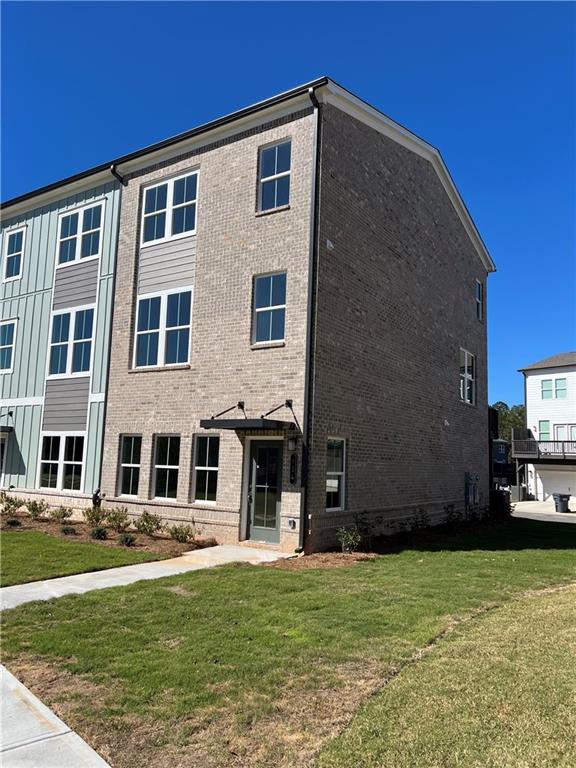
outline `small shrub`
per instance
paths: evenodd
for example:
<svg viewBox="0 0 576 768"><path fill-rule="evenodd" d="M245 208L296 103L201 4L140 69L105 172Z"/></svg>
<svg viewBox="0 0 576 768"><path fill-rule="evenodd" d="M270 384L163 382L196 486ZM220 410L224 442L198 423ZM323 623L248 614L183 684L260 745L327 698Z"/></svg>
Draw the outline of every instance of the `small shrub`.
<svg viewBox="0 0 576 768"><path fill-rule="evenodd" d="M72 509L68 507L61 506L56 508L52 508L49 512L49 518L56 522L63 522L71 517L73 513Z"/></svg>
<svg viewBox="0 0 576 768"><path fill-rule="evenodd" d="M24 505L24 501L18 497L10 496L4 492L0 492L0 508L2 513L10 515L10 514L14 514Z"/></svg>
<svg viewBox="0 0 576 768"><path fill-rule="evenodd" d="M21 522L19 519L15 518L10 518L6 520L6 526L11 527L17 527L21 526Z"/></svg>
<svg viewBox="0 0 576 768"><path fill-rule="evenodd" d="M77 531L75 527L71 525L64 525L66 526L62 526L61 531L62 534L67 536L76 535Z"/></svg>
<svg viewBox="0 0 576 768"><path fill-rule="evenodd" d="M463 517L460 510L456 510L454 504L449 504L444 507L446 518L446 523L451 527L455 526L462 522Z"/></svg>
<svg viewBox="0 0 576 768"><path fill-rule="evenodd" d="M351 553L357 551L362 541L362 536L356 527L348 527L342 526L337 531L336 537L342 548L342 553Z"/></svg>
<svg viewBox="0 0 576 768"><path fill-rule="evenodd" d="M135 545L136 541L136 537L132 534L127 532L124 532L119 535L118 540L119 545L127 547L131 547Z"/></svg>
<svg viewBox="0 0 576 768"><path fill-rule="evenodd" d="M168 528L168 532L171 538L180 543L185 543L194 541L197 535L197 530L194 525L179 524L181 525L174 525Z"/></svg>
<svg viewBox="0 0 576 768"><path fill-rule="evenodd" d="M97 540L102 540L107 539L107 533L106 529L102 526L95 526L90 532L91 538Z"/></svg>
<svg viewBox="0 0 576 768"><path fill-rule="evenodd" d="M138 532L144 534L151 536L163 528L162 520L160 516L149 512L145 510L135 522L135 527Z"/></svg>
<svg viewBox="0 0 576 768"><path fill-rule="evenodd" d="M108 510L106 514L106 520L109 526L115 531L119 533L123 533L129 527L131 522L128 516L128 510L124 507L115 507L115 508Z"/></svg>
<svg viewBox="0 0 576 768"><path fill-rule="evenodd" d="M106 511L98 507L93 507L88 509L84 509L82 513L88 525L90 525L92 528L101 527L104 522L106 518Z"/></svg>
<svg viewBox="0 0 576 768"><path fill-rule="evenodd" d="M419 509L416 514L412 515L408 520L409 529L413 532L422 530L430 527L430 519L428 513L423 509Z"/></svg>
<svg viewBox="0 0 576 768"><path fill-rule="evenodd" d="M44 500L38 501L34 500L26 501L26 506L29 516L34 520L41 518L45 515L48 509L48 505Z"/></svg>

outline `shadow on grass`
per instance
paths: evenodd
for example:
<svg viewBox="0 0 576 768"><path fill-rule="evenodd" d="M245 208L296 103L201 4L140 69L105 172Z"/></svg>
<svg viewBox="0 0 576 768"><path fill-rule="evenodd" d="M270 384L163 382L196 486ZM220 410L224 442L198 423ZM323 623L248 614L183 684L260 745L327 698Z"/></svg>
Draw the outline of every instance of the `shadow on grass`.
<svg viewBox="0 0 576 768"><path fill-rule="evenodd" d="M519 518L510 518L501 522L486 522L464 523L452 526L443 525L424 530L374 538L370 550L378 554L397 553L410 550L417 551L471 551L475 550L496 551L517 551L529 549L542 550L548 549L553 550L576 549L576 526L558 522L538 521Z"/></svg>

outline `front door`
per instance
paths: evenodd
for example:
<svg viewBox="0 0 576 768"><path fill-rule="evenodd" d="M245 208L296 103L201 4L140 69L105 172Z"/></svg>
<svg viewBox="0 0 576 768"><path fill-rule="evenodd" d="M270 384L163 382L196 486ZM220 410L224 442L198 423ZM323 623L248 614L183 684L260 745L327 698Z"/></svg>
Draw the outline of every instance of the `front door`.
<svg viewBox="0 0 576 768"><path fill-rule="evenodd" d="M278 543L280 538L280 522L282 471L283 443L280 439L266 441L250 441L250 452L248 506L248 538L254 540Z"/></svg>

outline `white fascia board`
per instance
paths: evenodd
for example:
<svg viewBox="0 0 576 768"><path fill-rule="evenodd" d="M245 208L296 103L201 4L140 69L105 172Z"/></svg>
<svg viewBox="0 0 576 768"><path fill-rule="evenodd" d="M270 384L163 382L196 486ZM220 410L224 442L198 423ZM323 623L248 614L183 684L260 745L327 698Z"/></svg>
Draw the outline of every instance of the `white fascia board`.
<svg viewBox="0 0 576 768"><path fill-rule="evenodd" d="M443 160L439 150L368 104L330 80L329 84L318 89L317 96L320 101L334 106L430 162L434 168L487 272L495 272L496 268Z"/></svg>

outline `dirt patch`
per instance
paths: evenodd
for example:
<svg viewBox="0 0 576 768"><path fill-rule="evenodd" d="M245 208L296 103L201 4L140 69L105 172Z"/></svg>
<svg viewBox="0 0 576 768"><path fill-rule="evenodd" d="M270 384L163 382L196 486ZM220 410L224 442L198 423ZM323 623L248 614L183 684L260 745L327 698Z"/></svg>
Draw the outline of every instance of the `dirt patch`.
<svg viewBox="0 0 576 768"><path fill-rule="evenodd" d="M370 561L374 560L378 555L371 553L358 552L352 553L330 552L324 552L300 556L287 559L283 559L263 564L264 567L278 568L290 570L335 568L348 567L356 563Z"/></svg>
<svg viewBox="0 0 576 768"><path fill-rule="evenodd" d="M33 531L45 533L58 538L73 542L88 542L102 546L117 548L121 547L117 540L120 534L107 527L108 538L104 540L95 540L90 537L91 527L82 521L68 520L63 522L58 522L47 519L38 519L34 520L21 511L12 514L8 517L2 514L0 525L0 530L16 532ZM130 549L143 552L152 552L171 557L176 557L187 551L212 546L216 543L213 539L198 539L194 542L180 543L168 536L159 534L151 536L129 529L129 533L135 537L135 543ZM63 526L75 528L76 533L72 535L63 534L61 530ZM20 520L20 525L16 527L7 525L7 519L15 519Z"/></svg>

